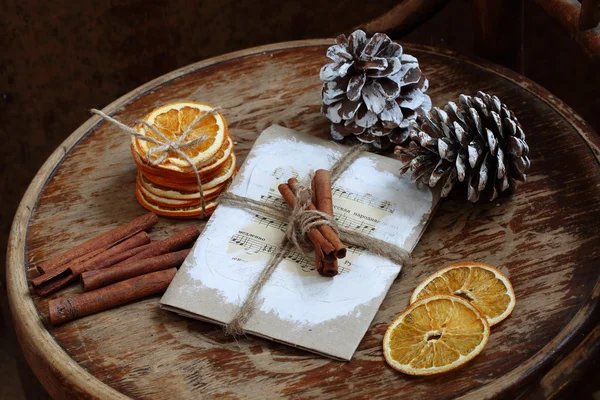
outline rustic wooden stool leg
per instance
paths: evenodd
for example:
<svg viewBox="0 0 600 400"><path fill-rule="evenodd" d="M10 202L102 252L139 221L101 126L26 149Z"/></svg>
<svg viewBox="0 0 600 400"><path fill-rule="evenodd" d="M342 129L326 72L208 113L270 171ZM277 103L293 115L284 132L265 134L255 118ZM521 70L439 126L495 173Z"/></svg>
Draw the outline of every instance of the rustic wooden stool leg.
<svg viewBox="0 0 600 400"><path fill-rule="evenodd" d="M582 0L581 11L580 11L578 24L580 30L586 30L594 28L600 23L600 0Z"/></svg>
<svg viewBox="0 0 600 400"><path fill-rule="evenodd" d="M395 38L400 37L410 32L425 22L443 8L451 0L404 0L387 12L372 20L356 27L355 29L362 29L369 35L379 32L384 32Z"/></svg>

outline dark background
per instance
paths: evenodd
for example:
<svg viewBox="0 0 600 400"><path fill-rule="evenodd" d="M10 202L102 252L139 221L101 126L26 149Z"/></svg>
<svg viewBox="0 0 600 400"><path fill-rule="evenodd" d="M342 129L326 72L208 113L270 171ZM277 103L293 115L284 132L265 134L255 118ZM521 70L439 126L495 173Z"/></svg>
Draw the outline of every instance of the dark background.
<svg viewBox="0 0 600 400"><path fill-rule="evenodd" d="M247 0L192 1L188 0L117 0L91 1L0 0L0 223L0 259L4 261L11 222L21 197L41 165L60 143L88 118L90 107L101 108L136 87L167 72L209 57L262 44L299 39L330 37L372 19L397 4L397 0L362 1L358 0L251 1ZM523 55L517 69L555 94L574 108L599 132L600 126L599 66L592 64L566 32L531 1L525 1L523 37ZM469 55L482 54L475 51L474 24L478 16L470 0L453 0L447 7L400 40L448 48ZM0 277L1 289L0 352L0 399L45 398L45 393L28 368L19 350L10 321L2 267ZM592 371L569 389L565 397L591 398L591 393L598 390L599 373ZM517 23L517 16L504 18L502 23L509 27Z"/></svg>

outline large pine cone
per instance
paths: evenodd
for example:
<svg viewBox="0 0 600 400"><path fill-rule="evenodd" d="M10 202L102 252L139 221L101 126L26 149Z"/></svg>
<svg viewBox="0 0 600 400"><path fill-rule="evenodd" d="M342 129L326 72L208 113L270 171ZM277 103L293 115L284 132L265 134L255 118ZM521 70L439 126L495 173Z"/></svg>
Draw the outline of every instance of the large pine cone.
<svg viewBox="0 0 600 400"><path fill-rule="evenodd" d="M508 189L516 189L518 181L524 182L527 178L525 173L530 166L530 161L527 156L529 151L522 128L514 114L496 97L479 91L475 97L463 95L459 96L460 110L454 102L449 102L443 109L434 108L431 114L423 117L423 122L420 126L414 122L410 135L411 140L408 147L397 146L396 150L404 164L400 173L411 171L413 182L422 182L432 187L442 184L441 196L446 197L457 182L467 182L467 195L469 201L476 202L482 197L491 201Z"/></svg>
<svg viewBox="0 0 600 400"><path fill-rule="evenodd" d="M400 144L408 139L411 121L416 120L418 114L427 113L431 108L431 100L425 93L428 87L428 81L420 69L417 58L403 53L402 47L384 34L378 32L368 41L365 32L357 30L348 37L341 35L337 37L336 44L328 48L326 56L334 62L323 66L319 76L324 82L322 92L322 113L332 121L331 134L335 140L341 140L348 136L354 136L363 143L370 143L377 149L390 149L392 144Z"/></svg>

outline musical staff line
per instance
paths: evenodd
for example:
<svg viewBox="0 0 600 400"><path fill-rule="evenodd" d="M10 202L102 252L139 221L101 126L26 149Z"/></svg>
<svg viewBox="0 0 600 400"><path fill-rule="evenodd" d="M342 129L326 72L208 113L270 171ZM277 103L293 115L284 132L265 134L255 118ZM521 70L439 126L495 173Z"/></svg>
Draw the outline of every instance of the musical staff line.
<svg viewBox="0 0 600 400"><path fill-rule="evenodd" d="M287 230L288 225L287 223L271 217L261 214L255 214L251 220L260 226L264 225L266 229L267 228L271 227L279 230L285 233Z"/></svg>
<svg viewBox="0 0 600 400"><path fill-rule="evenodd" d="M260 201L266 204L269 204L282 209L286 210L288 209L287 205L281 196L279 196L270 194L268 195L261 195L260 197Z"/></svg>
<svg viewBox="0 0 600 400"><path fill-rule="evenodd" d="M248 235L240 234L235 234L230 238L230 243L243 247L246 252L253 254L272 254L276 247L274 244L267 243ZM301 253L293 252L286 253L285 259L293 262L299 265L304 272L314 271L315 269L314 263Z"/></svg>
<svg viewBox="0 0 600 400"><path fill-rule="evenodd" d="M259 253L271 255L275 250L276 246L272 244L263 241L255 237L241 233L239 233L232 236L229 242L243 248L248 254L259 254ZM284 259L294 262L305 272L315 271L314 259L297 252L289 252L285 255ZM349 246L348 251L356 254L360 254L365 250L354 246ZM340 263L339 267L339 274L351 271L351 270Z"/></svg>
<svg viewBox="0 0 600 400"><path fill-rule="evenodd" d="M376 224L372 223L356 218L350 216L346 213L334 211L334 218L339 226L354 230L367 235L372 235L376 228ZM287 230L287 223L277 220L259 213L254 215L253 221L260 225L264 225L267 227L272 226L284 232ZM289 210L285 202L282 197L272 194L267 195L261 195L261 202L273 205L284 210Z"/></svg>
<svg viewBox="0 0 600 400"><path fill-rule="evenodd" d="M395 212L394 204L387 200L382 200L375 197L368 193L363 195L352 191L348 191L341 187L333 185L332 188L332 195L334 198L347 199L359 203L387 212L391 214ZM298 178L298 172L279 167L273 171L272 176L279 181L287 181L290 177Z"/></svg>
<svg viewBox="0 0 600 400"><path fill-rule="evenodd" d="M368 193L363 195L354 192L348 191L338 186L332 186L332 192L333 198L346 199L359 203L387 212L391 214L395 212L395 207L390 201L378 199Z"/></svg>
<svg viewBox="0 0 600 400"><path fill-rule="evenodd" d="M347 251L347 252L358 255L362 255L364 253L365 249L361 247L351 245L346 247Z"/></svg>
<svg viewBox="0 0 600 400"><path fill-rule="evenodd" d="M376 228L375 225L349 216L347 214L335 213L334 211L334 218L338 225L344 227L357 231L363 234L370 235L374 232Z"/></svg>

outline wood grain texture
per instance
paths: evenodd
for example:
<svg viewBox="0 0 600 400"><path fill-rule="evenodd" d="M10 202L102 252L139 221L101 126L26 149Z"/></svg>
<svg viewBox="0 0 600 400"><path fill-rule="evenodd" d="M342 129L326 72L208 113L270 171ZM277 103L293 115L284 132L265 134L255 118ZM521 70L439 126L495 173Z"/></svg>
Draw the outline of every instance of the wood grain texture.
<svg viewBox="0 0 600 400"><path fill-rule="evenodd" d="M351 362L340 362L253 337L231 339L218 326L186 319L157 308L158 296L52 328L47 321L47 300L31 296L27 283L31 261L41 260L143 213L134 196L135 166L129 153L127 137L94 116L73 133L46 162L26 193L13 223L7 269L8 290L16 331L29 363L51 394L58 398L90 397L159 399L211 397L236 398L384 398L400 395L418 398L492 397L520 387L548 368L591 328L589 322L598 309L599 287L600 177L598 139L581 118L539 86L522 77L495 66L483 65L435 49L405 45L407 52L416 56L431 83L429 94L438 107L462 93L473 94L478 90L496 94L519 116L530 143L532 166L527 181L515 195L487 204L473 205L457 197L443 201L413 254L414 266L405 269L393 286ZM103 109L128 124L164 102L191 99L223 106L241 163L259 133L273 123L327 137L328 121L319 115L320 95L319 68L326 62L325 49L333 40L315 40L270 45L222 56L192 65L148 83ZM486 350L466 366L445 375L417 378L400 375L385 364L381 348L382 337L392 318L406 307L410 294L418 282L444 265L467 258L496 265L508 274L515 288L517 304L512 316L494 328ZM152 238L165 238L173 231L200 222L163 219L151 231ZM78 291L75 287L60 294Z"/></svg>

